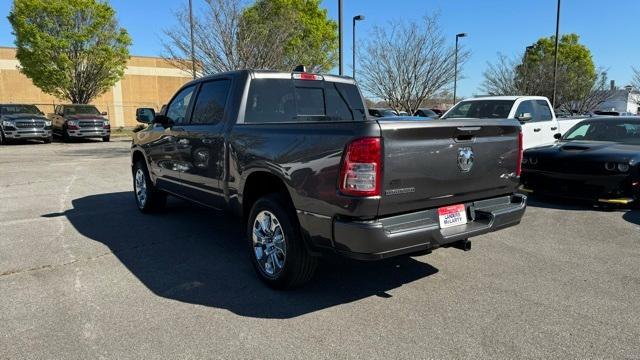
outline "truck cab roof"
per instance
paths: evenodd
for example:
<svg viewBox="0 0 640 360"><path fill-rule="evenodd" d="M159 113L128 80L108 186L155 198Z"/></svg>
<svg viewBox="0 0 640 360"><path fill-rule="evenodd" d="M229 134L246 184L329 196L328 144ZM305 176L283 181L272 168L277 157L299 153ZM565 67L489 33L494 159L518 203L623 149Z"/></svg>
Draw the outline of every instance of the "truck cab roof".
<svg viewBox="0 0 640 360"><path fill-rule="evenodd" d="M222 77L230 77L247 76L253 79L261 78L280 79L292 79L295 74L305 74L319 77L316 79L302 79L305 80L321 80L335 82L355 84L355 80L353 78L346 76L305 72L287 72L268 70L245 69L241 70L232 71L210 75L195 79L184 85L186 86L200 82Z"/></svg>
<svg viewBox="0 0 640 360"><path fill-rule="evenodd" d="M475 97L462 100L461 101L483 100L504 100L513 101L521 99L540 100L548 100L546 97L542 96L483 96L479 97Z"/></svg>

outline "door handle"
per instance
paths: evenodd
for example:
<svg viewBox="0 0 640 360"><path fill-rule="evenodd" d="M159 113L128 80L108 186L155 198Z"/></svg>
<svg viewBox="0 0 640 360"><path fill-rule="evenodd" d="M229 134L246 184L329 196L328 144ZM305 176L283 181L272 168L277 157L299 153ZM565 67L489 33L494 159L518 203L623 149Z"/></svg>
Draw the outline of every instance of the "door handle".
<svg viewBox="0 0 640 360"><path fill-rule="evenodd" d="M206 138L202 140L202 143L205 144L212 144L213 142L213 140L212 139L208 139Z"/></svg>
<svg viewBox="0 0 640 360"><path fill-rule="evenodd" d="M187 145L189 144L189 140L187 139L181 139L177 141L178 144L183 145Z"/></svg>
<svg viewBox="0 0 640 360"><path fill-rule="evenodd" d="M534 128L534 130L533 128L534 132L538 132L541 131L541 128Z"/></svg>
<svg viewBox="0 0 640 360"><path fill-rule="evenodd" d="M557 127L551 127L551 130L557 130Z"/></svg>

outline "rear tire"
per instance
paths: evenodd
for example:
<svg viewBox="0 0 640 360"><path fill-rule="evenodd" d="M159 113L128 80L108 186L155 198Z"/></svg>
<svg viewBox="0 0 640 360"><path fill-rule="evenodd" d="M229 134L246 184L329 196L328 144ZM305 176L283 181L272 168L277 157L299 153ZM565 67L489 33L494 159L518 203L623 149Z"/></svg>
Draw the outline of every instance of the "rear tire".
<svg viewBox="0 0 640 360"><path fill-rule="evenodd" d="M134 196L139 210L144 213L152 213L162 211L166 205L167 193L157 189L151 181L146 165L144 161L139 160L134 164L133 171L133 178Z"/></svg>
<svg viewBox="0 0 640 360"><path fill-rule="evenodd" d="M252 264L259 278L270 287L282 290L300 286L309 281L314 275L317 265L317 259L309 254L305 246L295 213L282 194L270 194L257 200L251 210L247 224L247 242Z"/></svg>

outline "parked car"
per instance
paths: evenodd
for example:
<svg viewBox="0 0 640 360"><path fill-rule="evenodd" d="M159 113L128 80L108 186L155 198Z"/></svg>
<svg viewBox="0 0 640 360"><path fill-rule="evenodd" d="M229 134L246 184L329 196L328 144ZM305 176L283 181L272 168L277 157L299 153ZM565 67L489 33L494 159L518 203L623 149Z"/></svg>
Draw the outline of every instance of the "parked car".
<svg viewBox="0 0 640 360"><path fill-rule="evenodd" d="M635 116L635 114L628 112L608 111L597 110L593 112L595 115L604 116Z"/></svg>
<svg viewBox="0 0 640 360"><path fill-rule="evenodd" d="M443 115L440 119L498 119L502 118L517 119L521 123L525 149L552 143L565 131L583 119L557 121L548 98L537 96L492 96L467 99L458 103Z"/></svg>
<svg viewBox="0 0 640 360"><path fill-rule="evenodd" d="M110 141L110 125L109 121L106 117L106 112L100 112L94 105L78 104L69 104L67 105L57 105L54 110L54 114L49 114L49 118L52 122L53 134L60 137L65 141L77 138L100 138L105 142Z"/></svg>
<svg viewBox="0 0 640 360"><path fill-rule="evenodd" d="M25 104L0 104L0 145L12 140L26 140L31 139L40 140L46 143L50 143L52 138L51 123L35 105Z"/></svg>
<svg viewBox="0 0 640 360"><path fill-rule="evenodd" d="M522 182L524 191L586 200L602 203L639 205L640 199L640 117L596 117L577 124L564 135L556 144L530 149L524 151Z"/></svg>
<svg viewBox="0 0 640 360"><path fill-rule="evenodd" d="M242 70L197 79L184 85L168 103L165 115L157 115L152 108L141 108L136 111L138 121L153 125L133 135L132 152L133 189L137 206L144 214L163 209L168 193L214 208L229 210L245 219L248 252L259 279L276 288L288 288L307 282L314 273L318 256L325 253L338 253L352 258L374 260L453 245L470 250L468 238L518 224L525 210L526 197L518 193L520 160L520 125L514 120L452 121L380 121L367 117L360 93L352 78L299 72L290 73Z"/></svg>
<svg viewBox="0 0 640 360"><path fill-rule="evenodd" d="M394 111L394 113L398 116L404 116L402 117L410 116L406 111Z"/></svg>
<svg viewBox="0 0 640 360"><path fill-rule="evenodd" d="M375 117L382 117L397 116L397 114L391 109L371 108L369 108L368 111L369 115Z"/></svg>
<svg viewBox="0 0 640 360"><path fill-rule="evenodd" d="M415 113L414 116L420 117L424 117L434 119L436 119L440 117L438 114L433 111L429 109L424 108L420 108L422 109L418 109Z"/></svg>
<svg viewBox="0 0 640 360"><path fill-rule="evenodd" d="M440 118L446 111L447 110L444 110L436 108L430 108L432 109L428 109L430 110L437 114Z"/></svg>

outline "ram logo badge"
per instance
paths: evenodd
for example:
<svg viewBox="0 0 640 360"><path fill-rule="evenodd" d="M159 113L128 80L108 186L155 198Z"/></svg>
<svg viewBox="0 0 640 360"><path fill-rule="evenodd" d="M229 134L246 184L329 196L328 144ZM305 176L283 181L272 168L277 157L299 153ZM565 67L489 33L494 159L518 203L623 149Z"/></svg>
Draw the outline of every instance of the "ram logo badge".
<svg viewBox="0 0 640 360"><path fill-rule="evenodd" d="M474 155L473 151L471 147L463 147L458 149L458 154L457 161L459 169L463 172L469 172L473 166L474 160Z"/></svg>

